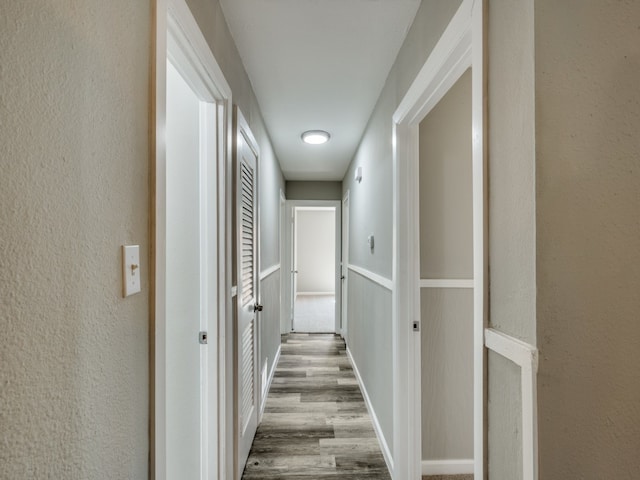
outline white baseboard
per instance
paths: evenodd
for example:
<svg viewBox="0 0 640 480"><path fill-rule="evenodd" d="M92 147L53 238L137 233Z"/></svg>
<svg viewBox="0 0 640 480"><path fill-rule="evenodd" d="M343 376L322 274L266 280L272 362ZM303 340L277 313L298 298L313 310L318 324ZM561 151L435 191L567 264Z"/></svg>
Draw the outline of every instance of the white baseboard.
<svg viewBox="0 0 640 480"><path fill-rule="evenodd" d="M456 459L452 460L422 460L422 475L449 475L472 474L474 473L474 463L473 459Z"/></svg>
<svg viewBox="0 0 640 480"><path fill-rule="evenodd" d="M266 388L263 388L263 398L261 399L260 412L259 418L261 419L265 408L269 390L273 380L278 362L280 357L281 351L281 345L279 345L273 362L271 370L268 376L267 384Z"/></svg>
<svg viewBox="0 0 640 480"><path fill-rule="evenodd" d="M347 347L346 351L353 368L354 373L358 382L365 401L365 403L373 424L374 430L379 441L382 453L390 473L393 475L394 470L393 465L393 459L387 442L382 431L381 427L374 409L355 362L348 347Z"/></svg>

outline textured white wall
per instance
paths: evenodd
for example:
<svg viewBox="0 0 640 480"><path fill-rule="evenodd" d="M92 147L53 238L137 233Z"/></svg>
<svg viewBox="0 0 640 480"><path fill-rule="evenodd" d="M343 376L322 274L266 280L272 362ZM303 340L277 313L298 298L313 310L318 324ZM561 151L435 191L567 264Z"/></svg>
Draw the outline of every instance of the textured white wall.
<svg viewBox="0 0 640 480"><path fill-rule="evenodd" d="M324 210L297 210L296 215L296 231L297 239L296 248L297 292L302 293L309 292L316 293L320 292L324 293L335 292L336 271L335 267L336 263L335 240L336 236L335 217L335 209L330 211Z"/></svg>
<svg viewBox="0 0 640 480"><path fill-rule="evenodd" d="M566 0L562 2L540 0L535 3L536 97L537 288L538 332L541 353L539 374L540 478L636 479L640 473L640 46L640 2Z"/></svg>
<svg viewBox="0 0 640 480"><path fill-rule="evenodd" d="M149 214L148 189L149 80L151 7L149 2L132 2L124 0L75 2L22 0L1 2L0 31L0 284L0 479L146 479L148 459L149 324L148 297ZM141 244L142 293L123 300L121 296L120 244Z"/></svg>

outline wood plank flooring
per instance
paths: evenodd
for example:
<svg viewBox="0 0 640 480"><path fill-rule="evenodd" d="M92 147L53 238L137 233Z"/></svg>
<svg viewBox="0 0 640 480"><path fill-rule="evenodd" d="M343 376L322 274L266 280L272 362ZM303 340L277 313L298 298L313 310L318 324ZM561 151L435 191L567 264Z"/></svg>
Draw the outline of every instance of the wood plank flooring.
<svg viewBox="0 0 640 480"><path fill-rule="evenodd" d="M267 401L262 421L258 428L243 476L245 480L262 479L310 480L339 479L347 480L391 479L361 393L346 353L344 341L335 334L291 334L283 336L281 353Z"/></svg>

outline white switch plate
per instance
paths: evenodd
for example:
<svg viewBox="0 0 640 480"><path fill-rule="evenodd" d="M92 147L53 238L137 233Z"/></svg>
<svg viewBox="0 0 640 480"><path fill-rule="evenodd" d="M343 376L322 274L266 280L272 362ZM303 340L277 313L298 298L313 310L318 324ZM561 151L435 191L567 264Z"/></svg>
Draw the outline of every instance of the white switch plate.
<svg viewBox="0 0 640 480"><path fill-rule="evenodd" d="M128 246L122 246L122 257L123 279L123 296L127 297L141 291L141 279L140 266L139 245L132 245Z"/></svg>

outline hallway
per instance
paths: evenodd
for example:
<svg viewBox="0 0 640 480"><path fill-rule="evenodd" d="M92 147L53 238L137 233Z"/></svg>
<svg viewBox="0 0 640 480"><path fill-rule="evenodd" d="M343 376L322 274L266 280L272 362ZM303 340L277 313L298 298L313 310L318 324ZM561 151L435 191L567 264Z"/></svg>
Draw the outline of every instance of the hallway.
<svg viewBox="0 0 640 480"><path fill-rule="evenodd" d="M281 355L270 390L261 424L258 428L243 477L244 480L285 478L290 479L336 479L390 479L365 403L346 352L345 343L341 337L331 334L291 334L282 336Z"/></svg>

